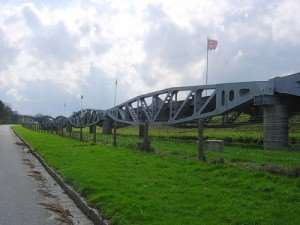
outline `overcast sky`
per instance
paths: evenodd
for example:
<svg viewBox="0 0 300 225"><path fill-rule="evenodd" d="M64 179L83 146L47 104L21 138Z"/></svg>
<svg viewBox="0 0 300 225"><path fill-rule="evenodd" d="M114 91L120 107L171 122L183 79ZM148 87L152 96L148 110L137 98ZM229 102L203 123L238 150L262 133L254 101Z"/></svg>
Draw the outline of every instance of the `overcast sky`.
<svg viewBox="0 0 300 225"><path fill-rule="evenodd" d="M16 110L24 114L34 114L41 113L55 116L64 113L64 102L66 106L66 114L80 109L80 94L84 95L84 107L102 109L112 107L114 80L119 79L118 103L137 95L173 86L203 84L206 64L206 37L218 40L219 44L217 51L210 52L209 61L209 83L261 80L265 80L280 75L288 74L300 71L300 0L258 0L254 1L212 0L103 0L64 1L60 0L14 1L0 1L0 99L8 103Z"/></svg>

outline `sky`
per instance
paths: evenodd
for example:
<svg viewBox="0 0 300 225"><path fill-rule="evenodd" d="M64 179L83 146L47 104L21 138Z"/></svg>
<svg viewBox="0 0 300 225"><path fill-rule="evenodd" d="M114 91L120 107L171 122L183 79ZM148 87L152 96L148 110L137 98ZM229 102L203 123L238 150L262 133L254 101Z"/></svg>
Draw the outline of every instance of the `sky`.
<svg viewBox="0 0 300 225"><path fill-rule="evenodd" d="M218 48L214 51L209 52L209 84L215 83L266 80L276 76L300 72L300 66L300 4L300 0L136 0L85 0L81 1L53 0L26 1L18 0L0 1L0 99L22 114L34 115L40 113L53 116L68 115L80 109L80 96L84 95L83 108L107 109L113 106L115 79L118 79L117 104L138 95L153 91L175 86L198 85L204 84L206 65L206 38L218 39Z"/></svg>

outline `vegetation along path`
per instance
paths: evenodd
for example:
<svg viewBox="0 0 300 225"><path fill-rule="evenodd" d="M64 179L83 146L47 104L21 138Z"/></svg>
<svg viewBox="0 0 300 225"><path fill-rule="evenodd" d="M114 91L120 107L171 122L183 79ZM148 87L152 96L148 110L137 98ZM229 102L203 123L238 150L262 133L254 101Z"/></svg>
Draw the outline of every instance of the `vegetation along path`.
<svg viewBox="0 0 300 225"><path fill-rule="evenodd" d="M93 145L76 140L45 133L39 133L17 126L14 130L37 150L47 162L63 176L65 180L84 196L92 206L98 208L105 217L110 220L112 224L125 225L185 225L260 224L274 224L295 225L300 223L300 178L273 175L262 171L244 169L228 164L222 164L202 163L192 159L185 160L180 157L176 157L171 154L154 154L139 152L127 146L113 147L105 144ZM248 153L252 161L257 158ZM282 161L277 158L275 162L280 164ZM299 153L294 155L299 161ZM272 161L272 157L268 156L268 161ZM291 157L291 152L287 157Z"/></svg>

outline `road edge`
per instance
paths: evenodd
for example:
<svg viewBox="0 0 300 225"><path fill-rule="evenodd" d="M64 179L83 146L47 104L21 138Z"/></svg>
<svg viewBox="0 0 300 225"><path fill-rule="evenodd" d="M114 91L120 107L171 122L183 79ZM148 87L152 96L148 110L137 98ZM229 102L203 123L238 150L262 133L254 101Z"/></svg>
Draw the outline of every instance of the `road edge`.
<svg viewBox="0 0 300 225"><path fill-rule="evenodd" d="M60 186L66 193L69 197L82 212L96 225L108 225L107 220L104 219L100 214L96 208L90 207L84 198L69 185L65 182L61 176L50 166L49 166L40 154L35 151L33 147L29 144L18 134L16 132L11 126L10 128L18 139L22 141L26 147L28 147L29 151L41 164L50 175Z"/></svg>

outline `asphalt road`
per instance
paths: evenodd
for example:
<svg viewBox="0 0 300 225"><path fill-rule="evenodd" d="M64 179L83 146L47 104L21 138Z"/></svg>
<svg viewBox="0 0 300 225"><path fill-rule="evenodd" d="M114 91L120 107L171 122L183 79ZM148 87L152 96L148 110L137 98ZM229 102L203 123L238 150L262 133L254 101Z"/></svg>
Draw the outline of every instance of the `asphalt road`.
<svg viewBox="0 0 300 225"><path fill-rule="evenodd" d="M45 209L39 205L42 200L37 191L36 183L28 176L28 172L26 167L22 161L22 146L15 145L17 139L10 129L8 125L1 125L0 128L0 225L50 225L57 224L57 221L53 220L50 213Z"/></svg>

